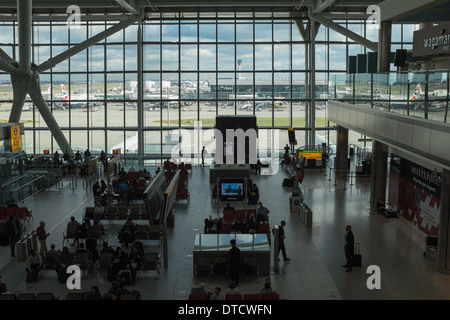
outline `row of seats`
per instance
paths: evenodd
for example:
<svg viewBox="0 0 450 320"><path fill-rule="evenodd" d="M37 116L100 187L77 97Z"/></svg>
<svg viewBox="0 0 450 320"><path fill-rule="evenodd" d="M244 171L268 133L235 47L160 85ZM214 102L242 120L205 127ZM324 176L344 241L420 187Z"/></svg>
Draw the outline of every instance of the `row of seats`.
<svg viewBox="0 0 450 320"><path fill-rule="evenodd" d="M108 220L125 220L128 218L135 220L145 220L149 219L149 215L145 206L129 206L131 207L123 206L107 206L104 214L103 219ZM94 207L85 207L84 218L93 219L94 217Z"/></svg>
<svg viewBox="0 0 450 320"><path fill-rule="evenodd" d="M52 293L22 293L18 294L0 294L0 300L57 300L58 298ZM66 293L66 300L85 300L90 293L91 292L81 292L77 293L73 292ZM120 300L139 300L140 296L139 292L131 291L129 292L125 292L120 295ZM108 300L107 294L103 294L103 300Z"/></svg>
<svg viewBox="0 0 450 320"><path fill-rule="evenodd" d="M227 234L232 233L233 223L229 222L225 222L221 224L220 229L220 233L223 234ZM259 223L257 232L255 233L260 234L270 234L270 227L269 223Z"/></svg>
<svg viewBox="0 0 450 320"><path fill-rule="evenodd" d="M280 298L278 293L268 293L266 294L226 294L225 296L225 300L280 300ZM211 299L211 295L209 294L190 294L189 296L189 300L209 300Z"/></svg>
<svg viewBox="0 0 450 320"><path fill-rule="evenodd" d="M166 160L163 164L164 171L165 170L169 170L183 169L183 166L186 170L190 170L192 173L192 164L190 163L185 163L183 162L177 165L176 163Z"/></svg>
<svg viewBox="0 0 450 320"><path fill-rule="evenodd" d="M155 274L156 280L159 276L161 265L161 255L156 252L145 252L144 255L141 268L139 270L151 271L155 271L157 273ZM107 252L100 252L99 257L98 263L98 267L100 272L105 270L107 271L111 266L111 262L114 254ZM131 266L127 265L127 269Z"/></svg>
<svg viewBox="0 0 450 320"><path fill-rule="evenodd" d="M14 293L6 294L0 294L0 300L55 300L58 298L52 293L44 292L46 293L35 293L37 294L32 293L28 293L12 294Z"/></svg>
<svg viewBox="0 0 450 320"><path fill-rule="evenodd" d="M28 208L24 207L0 207L0 220L6 220L10 214L11 215L16 214L19 220L26 220L32 218L32 210L28 210Z"/></svg>
<svg viewBox="0 0 450 320"><path fill-rule="evenodd" d="M238 209L234 210L228 209L224 209L223 212L223 221L226 222L233 222L238 219L241 221L245 221L245 220L249 219L252 214L256 216L256 209Z"/></svg>
<svg viewBox="0 0 450 320"><path fill-rule="evenodd" d="M95 238L96 240L107 241L108 237L106 230L102 225L98 224L99 225L92 225L88 231L87 232L86 237L80 237L80 239L85 239L89 237ZM70 240L74 240L76 238L77 234L78 226L75 224L69 224L68 223L65 234L63 231L63 243Z"/></svg>

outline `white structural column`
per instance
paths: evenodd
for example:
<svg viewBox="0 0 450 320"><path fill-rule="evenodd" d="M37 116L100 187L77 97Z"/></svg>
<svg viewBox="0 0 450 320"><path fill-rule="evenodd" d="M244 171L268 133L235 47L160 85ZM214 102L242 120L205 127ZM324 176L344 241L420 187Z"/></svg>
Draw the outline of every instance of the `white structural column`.
<svg viewBox="0 0 450 320"><path fill-rule="evenodd" d="M316 132L315 128L316 122L315 115L315 111L316 79L315 74L316 70L315 65L315 54L316 56L315 47L315 39L317 35L320 25L313 21L311 21L310 26L310 69L310 91L309 89L310 95L310 125L311 129L309 145L314 146L315 144L315 132Z"/></svg>
<svg viewBox="0 0 450 320"><path fill-rule="evenodd" d="M311 134L309 131L305 131L305 145L315 145L315 39L317 35L320 24L310 20L307 23L306 30L302 19L295 19L294 21L299 32L305 42L305 71L305 90L306 98L312 102L306 102L305 107L305 127L311 127ZM310 71L308 75L308 70Z"/></svg>
<svg viewBox="0 0 450 320"><path fill-rule="evenodd" d="M378 198L382 199L382 202L386 200L387 167L388 155L387 145L379 141L374 140L372 147L371 179L370 204L370 209L372 213L376 213L376 207ZM381 22L381 27L379 31L378 52L378 59L377 72L389 72L390 68L391 37L392 22L388 21Z"/></svg>
<svg viewBox="0 0 450 320"><path fill-rule="evenodd" d="M26 73L29 72L31 64L31 47L32 25L32 0L17 0L18 22L19 58L19 66L22 72Z"/></svg>
<svg viewBox="0 0 450 320"><path fill-rule="evenodd" d="M140 19L138 24L137 47L137 109L138 117L137 121L138 127L138 166L143 166L143 156L145 152L144 136L143 129L144 124L144 120L143 96L143 89L144 91L142 68L143 55L142 36L142 19Z"/></svg>

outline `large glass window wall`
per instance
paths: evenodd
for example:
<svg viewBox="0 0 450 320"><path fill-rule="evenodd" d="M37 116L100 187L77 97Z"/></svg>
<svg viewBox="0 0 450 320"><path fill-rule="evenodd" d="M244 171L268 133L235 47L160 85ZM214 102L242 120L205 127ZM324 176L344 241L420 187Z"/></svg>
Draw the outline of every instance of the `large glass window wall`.
<svg viewBox="0 0 450 320"><path fill-rule="evenodd" d="M293 20L288 16L251 13L208 14L205 18L201 12L182 19L174 16L166 19L153 12L142 24L142 45L138 44L138 25L133 25L88 48L40 75L40 82L43 94L53 114L74 150L90 149L94 154L103 150L110 154L114 148L131 157L138 152L137 135L141 131L144 145L144 159L159 162L167 157L177 131L182 129L193 134L195 127L200 125L204 131L214 128L216 115L256 115L259 128L273 132L279 129L279 145L281 149L288 141L287 127L295 127L299 146L306 144L305 135L311 128L311 120L315 121L316 133L327 139L328 133L333 127L328 120L327 106L329 73L346 73L348 55L367 52L364 47L324 26L320 26L316 41L315 106L311 106L310 82L310 67L304 60L309 55L307 42L303 40ZM40 21L33 24L32 62L39 64L114 25L119 21L81 21L81 29L70 30L65 23L56 21ZM24 123L27 136L25 151L29 154L41 154L45 150L60 151L47 126L32 102L27 99L21 119ZM0 48L17 60L18 47L17 23L13 22L0 22ZM9 74L0 73L0 121L7 122L12 102L12 86ZM378 38L366 26L364 21L343 21L338 23L374 41ZM400 25L401 35L393 44L408 49L413 41L408 32L416 26ZM138 104L138 90L142 90L142 105ZM138 49L142 47L142 61L138 61ZM138 67L142 75L142 81L139 87ZM63 88L70 98L64 101ZM315 107L315 120L310 116ZM268 147L269 142L264 142L264 148Z"/></svg>

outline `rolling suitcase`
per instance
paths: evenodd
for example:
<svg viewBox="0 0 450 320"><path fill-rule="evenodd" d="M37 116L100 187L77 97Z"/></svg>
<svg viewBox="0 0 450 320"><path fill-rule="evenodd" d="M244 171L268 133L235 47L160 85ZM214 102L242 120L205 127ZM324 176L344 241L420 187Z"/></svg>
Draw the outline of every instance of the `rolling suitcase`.
<svg viewBox="0 0 450 320"><path fill-rule="evenodd" d="M352 266L357 267L361 267L362 261L362 255L360 253L360 243L356 243L355 246L355 251L352 260Z"/></svg>

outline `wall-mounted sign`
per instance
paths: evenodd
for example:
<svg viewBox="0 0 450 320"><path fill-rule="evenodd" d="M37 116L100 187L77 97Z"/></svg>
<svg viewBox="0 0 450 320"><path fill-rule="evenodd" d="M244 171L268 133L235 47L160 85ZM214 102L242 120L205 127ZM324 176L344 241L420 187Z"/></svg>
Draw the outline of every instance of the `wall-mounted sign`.
<svg viewBox="0 0 450 320"><path fill-rule="evenodd" d="M50 153L50 151L49 150L45 150L43 151L44 155L49 155Z"/></svg>
<svg viewBox="0 0 450 320"><path fill-rule="evenodd" d="M363 139L365 138L360 138L359 137L358 142L372 142L372 139L367 138Z"/></svg>
<svg viewBox="0 0 450 320"><path fill-rule="evenodd" d="M299 149L298 152L298 157L299 159L302 155L307 159L322 159L322 150L314 149Z"/></svg>
<svg viewBox="0 0 450 320"><path fill-rule="evenodd" d="M425 56L446 55L450 55L450 22L444 22L436 26L428 28L415 31L413 37L413 50L412 57Z"/></svg>
<svg viewBox="0 0 450 320"><path fill-rule="evenodd" d="M20 129L20 125L14 125L12 126L11 127L11 140L12 152L18 151L21 150L21 144Z"/></svg>

